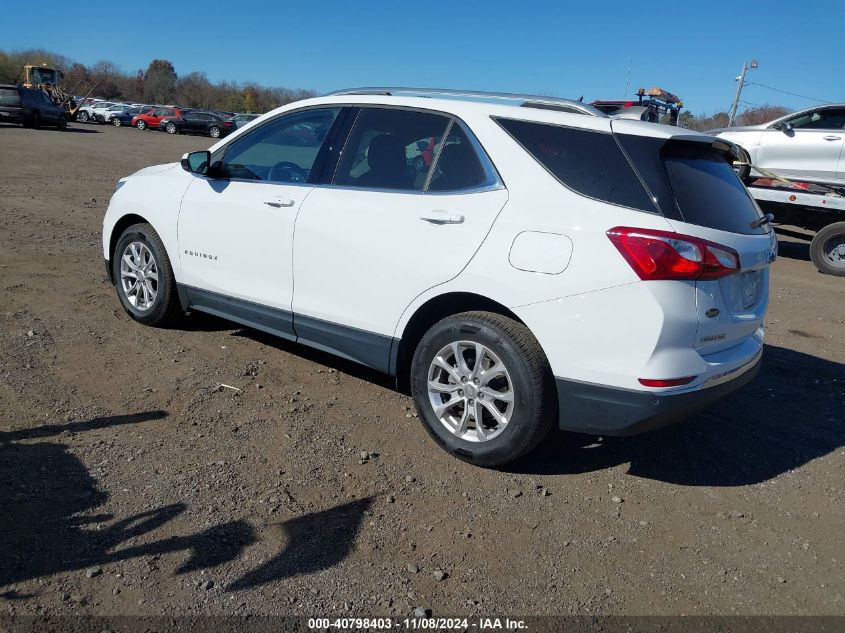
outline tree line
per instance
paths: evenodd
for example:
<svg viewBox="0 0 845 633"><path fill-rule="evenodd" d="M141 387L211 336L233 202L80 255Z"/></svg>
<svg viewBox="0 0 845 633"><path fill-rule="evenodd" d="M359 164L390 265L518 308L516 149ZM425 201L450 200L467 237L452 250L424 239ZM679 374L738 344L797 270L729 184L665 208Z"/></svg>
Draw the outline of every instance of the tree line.
<svg viewBox="0 0 845 633"><path fill-rule="evenodd" d="M205 72L192 72L179 76L170 60L153 59L146 69L139 69L133 73L127 73L109 61L100 61L88 67L63 55L39 49L6 52L0 49L0 83L22 83L24 79L24 65L45 65L64 70L63 90L76 95L87 95L93 88L92 97L136 103L165 104L178 104L186 107L241 112L265 112L290 102L314 96L315 92L310 90L263 86L251 83L240 83L229 81L211 82Z"/></svg>
<svg viewBox="0 0 845 633"><path fill-rule="evenodd" d="M761 106L749 108L738 114L735 118L735 126L756 125L768 122L788 114L791 110L785 107L766 104ZM720 128L728 127L729 114L725 112L719 112L711 114L703 114L695 115L688 110L684 110L679 117L679 124L690 129L705 131Z"/></svg>
<svg viewBox="0 0 845 633"><path fill-rule="evenodd" d="M90 66L78 63L63 55L39 49L11 52L0 51L0 83L19 83L23 81L23 66L27 64L56 67L65 71L64 89L76 95L85 95L94 88L93 97L130 102L158 104L177 104L187 107L242 112L265 112L290 102L314 96L316 93L310 90L263 86L251 83L242 84L230 81L211 82L204 72L195 71L179 76L170 60L153 59L146 69L140 69L133 73L126 73L110 61L100 61ZM703 131L727 126L729 113L695 114L685 109L679 117L679 123L686 128ZM766 105L743 110L736 118L736 125L751 125L768 122L790 112L786 107Z"/></svg>

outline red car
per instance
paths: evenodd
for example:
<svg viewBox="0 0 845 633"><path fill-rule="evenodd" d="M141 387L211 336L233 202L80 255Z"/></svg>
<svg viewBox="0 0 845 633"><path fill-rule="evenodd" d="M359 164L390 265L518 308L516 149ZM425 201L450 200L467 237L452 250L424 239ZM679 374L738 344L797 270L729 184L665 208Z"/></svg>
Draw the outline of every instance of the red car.
<svg viewBox="0 0 845 633"><path fill-rule="evenodd" d="M183 117L183 109L172 107L162 107L155 109L149 110L133 117L130 124L140 130L148 128L157 130L163 118Z"/></svg>

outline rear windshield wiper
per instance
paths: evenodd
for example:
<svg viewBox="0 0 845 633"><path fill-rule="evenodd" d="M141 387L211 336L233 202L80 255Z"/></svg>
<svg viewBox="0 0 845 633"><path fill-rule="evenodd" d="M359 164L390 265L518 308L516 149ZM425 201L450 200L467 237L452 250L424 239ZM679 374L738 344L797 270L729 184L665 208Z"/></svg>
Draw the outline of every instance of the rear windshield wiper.
<svg viewBox="0 0 845 633"><path fill-rule="evenodd" d="M750 228L756 229L761 227L766 224L770 224L774 219L774 215L768 212L758 219L750 223Z"/></svg>

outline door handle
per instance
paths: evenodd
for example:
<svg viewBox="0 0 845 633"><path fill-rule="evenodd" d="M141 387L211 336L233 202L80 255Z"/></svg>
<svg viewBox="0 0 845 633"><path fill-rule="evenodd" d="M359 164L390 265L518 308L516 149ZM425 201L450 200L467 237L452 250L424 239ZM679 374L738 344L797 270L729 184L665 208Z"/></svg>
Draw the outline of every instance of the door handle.
<svg viewBox="0 0 845 633"><path fill-rule="evenodd" d="M824 140L831 141L840 140L841 138L840 136L830 135L824 137L823 136Z"/></svg>
<svg viewBox="0 0 845 633"><path fill-rule="evenodd" d="M273 199L264 201L264 204L276 208L289 207L293 207L295 203L294 199L282 198L275 198Z"/></svg>
<svg viewBox="0 0 845 633"><path fill-rule="evenodd" d="M443 210L434 210L425 215L421 216L421 219L432 224L440 225L451 224L459 224L463 223L465 219L463 215L451 213Z"/></svg>

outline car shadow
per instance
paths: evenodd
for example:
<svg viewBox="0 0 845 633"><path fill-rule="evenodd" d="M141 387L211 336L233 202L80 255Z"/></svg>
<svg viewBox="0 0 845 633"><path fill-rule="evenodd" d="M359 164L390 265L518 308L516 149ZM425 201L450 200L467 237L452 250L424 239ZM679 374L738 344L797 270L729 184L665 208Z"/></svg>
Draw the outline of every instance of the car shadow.
<svg viewBox="0 0 845 633"><path fill-rule="evenodd" d="M101 130L87 127L77 127L71 124L63 131L66 133L80 133L84 134L97 133L101 133Z"/></svg>
<svg viewBox="0 0 845 633"><path fill-rule="evenodd" d="M341 358L330 353L315 349L302 344L287 340L249 328L243 328L232 332L232 336L247 338L266 346L271 347L306 360L334 369L351 376L391 390L395 389L395 380L386 374L370 368L353 361Z"/></svg>
<svg viewBox="0 0 845 633"><path fill-rule="evenodd" d="M782 239L778 239L778 256L796 260L807 261L811 261L809 249L810 241L813 237L803 233L779 227L775 227L775 231L780 238L784 237L793 238L788 240Z"/></svg>
<svg viewBox="0 0 845 633"><path fill-rule="evenodd" d="M68 446L59 442L27 441L161 419L168 415L161 410L144 413L97 418L80 423L58 424L0 433L0 546L4 559L0 569L0 587L35 578L150 555L181 551L189 552L188 560L179 568L178 573L214 567L239 557L244 547L256 541L252 527L244 521L235 521L213 526L196 534L172 537L120 549L126 542L152 532L171 521L186 509L185 503L176 503L125 517L105 525L115 517L109 514L87 515L108 501L110 495L100 488L81 460L71 453ZM12 588L0 595L8 600L27 598Z"/></svg>
<svg viewBox="0 0 845 633"><path fill-rule="evenodd" d="M629 463L629 474L681 485L700 486L741 486L765 481L845 446L845 419L841 414L841 404L845 399L845 365L785 348L766 345L762 369L754 381L726 399L685 421L669 427L640 435L624 437L603 437L555 431L531 454L501 469L506 472L540 474L570 474L594 471ZM232 331L232 336L247 338L390 390L395 388L393 379L382 373L336 356L248 328Z"/></svg>
<svg viewBox="0 0 845 633"><path fill-rule="evenodd" d="M845 395L845 366L797 351L766 345L761 373L747 386L704 412L674 426L637 436L600 438L556 431L539 449L505 469L511 472L542 474L571 474L595 471L627 463L631 475L680 485L730 487L760 483L841 448L845 443L845 420L841 410Z"/></svg>
<svg viewBox="0 0 845 633"><path fill-rule="evenodd" d="M304 515L274 526L287 542L278 554L256 569L245 574L227 587L230 591L239 591L289 577L325 570L344 560L351 551L364 516L373 501L373 497L367 497L325 510Z"/></svg>
<svg viewBox="0 0 845 633"><path fill-rule="evenodd" d="M100 133L100 130L75 127L71 124L63 130L60 130L54 127L47 126L45 125L37 129L40 131L44 131L68 133ZM30 129L20 124L12 123L0 123L0 130L17 128Z"/></svg>

